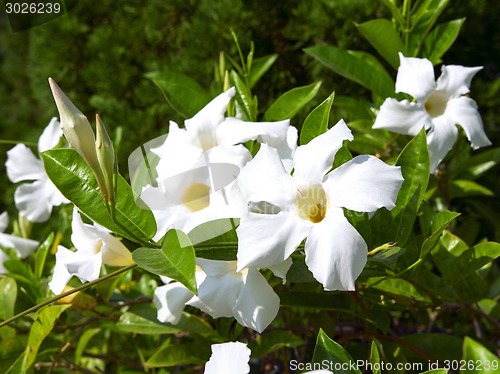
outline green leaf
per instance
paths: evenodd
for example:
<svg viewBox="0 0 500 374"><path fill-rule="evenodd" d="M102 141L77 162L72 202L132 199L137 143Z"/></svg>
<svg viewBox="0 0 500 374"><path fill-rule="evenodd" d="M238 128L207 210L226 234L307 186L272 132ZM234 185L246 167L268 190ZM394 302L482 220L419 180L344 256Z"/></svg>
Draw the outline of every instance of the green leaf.
<svg viewBox="0 0 500 374"><path fill-rule="evenodd" d="M15 303L17 298L17 285L14 279L6 277L0 280L0 320L5 320L13 316L14 314Z"/></svg>
<svg viewBox="0 0 500 374"><path fill-rule="evenodd" d="M25 351L18 357L12 365L6 372L5 374L24 374L26 373L27 363L27 351Z"/></svg>
<svg viewBox="0 0 500 374"><path fill-rule="evenodd" d="M306 144L314 138L328 130L329 120L332 104L335 96L335 92L332 92L332 94L322 102L322 103L309 113L305 120L300 132L300 144Z"/></svg>
<svg viewBox="0 0 500 374"><path fill-rule="evenodd" d="M271 67L278 58L278 54L274 54L254 59L253 59L250 72L248 77L249 87L252 88L260 79Z"/></svg>
<svg viewBox="0 0 500 374"><path fill-rule="evenodd" d="M452 45L458 36L461 28L466 18L461 18L437 25L429 34L424 41L422 56L430 60L435 65L441 62L441 58Z"/></svg>
<svg viewBox="0 0 500 374"><path fill-rule="evenodd" d="M389 97L394 94L394 83L391 77L377 59L372 55L368 53L359 51L348 51L332 46L326 45L312 47L305 49L306 53L313 57L326 66L342 76L355 82L365 87L370 90L375 94L383 98Z"/></svg>
<svg viewBox="0 0 500 374"><path fill-rule="evenodd" d="M313 363L321 364L324 362L328 362L330 366L339 367L335 372L337 374L349 373L356 374L361 374L360 370L356 368L350 368L350 364L354 361L347 351L340 345L326 335L322 329L320 329L317 339L315 349L313 355Z"/></svg>
<svg viewBox="0 0 500 374"><path fill-rule="evenodd" d="M231 80L235 87L236 91L236 100L240 107L242 111L242 119L248 121L255 121L257 116L257 104L256 99L252 98L252 94L241 77L235 71L231 71L230 76Z"/></svg>
<svg viewBox="0 0 500 374"><path fill-rule="evenodd" d="M151 368L158 367L167 367L192 364L204 365L210 356L209 346L201 344L189 343L185 343L183 344L175 344L162 348L153 354L146 362L146 366Z"/></svg>
<svg viewBox="0 0 500 374"><path fill-rule="evenodd" d="M444 274L442 279L443 287L450 287L481 268L485 265L497 259L500 255L500 244L493 242L484 242L486 243L481 243L474 246L465 251L456 258L450 266L450 271Z"/></svg>
<svg viewBox="0 0 500 374"><path fill-rule="evenodd" d="M420 373L423 374L448 374L448 370L446 369L432 369L434 370L430 370Z"/></svg>
<svg viewBox="0 0 500 374"><path fill-rule="evenodd" d="M122 224L119 226L113 222L102 200L101 194L93 174L82 158L72 149L55 149L41 153L45 169L49 177L63 195L76 205L78 209L95 222L115 233L136 242L136 237L146 242L156 234L156 222L151 211L141 209L136 205L132 191L127 182L119 174L117 186L115 214L116 220ZM126 231L121 227L127 227Z"/></svg>
<svg viewBox="0 0 500 374"><path fill-rule="evenodd" d="M172 229L167 232L161 249L141 247L135 250L132 254L134 261L141 267L155 274L169 277L180 282L193 293L197 295L197 289L195 275L196 262L194 249L187 235L179 230Z"/></svg>
<svg viewBox="0 0 500 374"><path fill-rule="evenodd" d="M151 72L144 75L154 82L159 88L165 97L170 106L182 116L186 118L192 117L210 101L210 97L198 83L188 76L177 72L169 71L162 72Z"/></svg>
<svg viewBox="0 0 500 374"><path fill-rule="evenodd" d="M321 85L321 81L310 85L294 88L284 93L274 101L264 114L264 121L277 121L291 119L297 112L314 98L318 91Z"/></svg>
<svg viewBox="0 0 500 374"><path fill-rule="evenodd" d="M474 156L462 163L457 166L455 170L453 170L450 176L450 179L461 179L474 180L478 178L483 175L500 162L500 148L492 148L484 151Z"/></svg>
<svg viewBox="0 0 500 374"><path fill-rule="evenodd" d="M411 140L402 151L395 164L400 166L404 179L396 201L396 205L391 212L397 227L396 234L396 240L399 246L404 246L409 236L418 211L426 190L429 179L429 154L427 145L425 129L423 127L418 135Z"/></svg>
<svg viewBox="0 0 500 374"><path fill-rule="evenodd" d="M54 240L54 234L50 233L48 237L45 240L39 247L36 252L35 263L34 275L40 280L43 274L43 270L48 252L50 249Z"/></svg>
<svg viewBox="0 0 500 374"><path fill-rule="evenodd" d="M120 317L117 326L120 330L136 334L152 335L163 334L175 334L183 332L193 333L204 336L217 336L217 332L211 328L209 324L199 317L183 312L182 316L178 323L175 325L168 323L159 323L130 312L125 312Z"/></svg>
<svg viewBox="0 0 500 374"><path fill-rule="evenodd" d="M373 277L366 282L366 286L375 288L389 293L401 297L408 298L412 298L418 301L426 301L426 297L419 292L411 283L403 279L395 278Z"/></svg>
<svg viewBox="0 0 500 374"><path fill-rule="evenodd" d="M239 223L239 219L219 219L201 224L196 227L187 234L189 238L195 247L196 257L206 258L214 260L235 261L238 247L238 238L236 232L236 228Z"/></svg>
<svg viewBox="0 0 500 374"><path fill-rule="evenodd" d="M386 249L377 252L373 255L368 257L368 261L373 261L380 262L384 264L389 267L397 262L397 260L400 256L406 252L406 248L396 247L398 246L387 245Z"/></svg>
<svg viewBox="0 0 500 374"><path fill-rule="evenodd" d="M370 358L369 358L371 365L372 363L373 371L372 369L373 374L381 374L381 369L380 371L381 366L380 359L380 355L376 344L375 341L372 341L370 352Z"/></svg>
<svg viewBox="0 0 500 374"><path fill-rule="evenodd" d="M491 190L473 181L467 180L453 180L450 186L450 197L453 198L471 196L492 196L495 194Z"/></svg>
<svg viewBox="0 0 500 374"><path fill-rule="evenodd" d="M302 339L288 331L271 331L271 332L262 334L249 344L249 347L252 353L252 357L260 358L265 356L275 351L285 347L290 348L296 347L306 344Z"/></svg>
<svg viewBox="0 0 500 374"><path fill-rule="evenodd" d="M361 24L357 24L358 29L383 58L396 69L398 68L400 63L399 59L398 52L405 54L405 48L401 39L392 22L386 19L375 19Z"/></svg>
<svg viewBox="0 0 500 374"><path fill-rule="evenodd" d="M380 0L390 11L393 18L396 19L399 24L404 24L405 20L401 13L399 9L395 4L393 0Z"/></svg>
<svg viewBox="0 0 500 374"><path fill-rule="evenodd" d="M419 259L424 259L430 252L438 242L444 229L446 228L451 221L460 215L460 213L452 212L447 210L443 210L438 213L434 218L431 225L431 235L424 241L422 245L420 254Z"/></svg>
<svg viewBox="0 0 500 374"><path fill-rule="evenodd" d="M36 318L31 327L28 339L28 344L26 352L27 356L25 369L29 368L35 361L39 348L42 342L52 330L58 318L71 305L53 305L51 306L47 306L39 310Z"/></svg>
<svg viewBox="0 0 500 374"><path fill-rule="evenodd" d="M460 373L476 373L480 372L484 374L494 374L499 372L500 365L500 361L498 357L482 345L479 343L468 337L465 337L462 350L463 351L462 360L465 360L465 362L474 362L474 368L467 367ZM477 366L480 365L481 367Z"/></svg>
<svg viewBox="0 0 500 374"><path fill-rule="evenodd" d="M86 329L81 336L78 341L78 343L75 350L75 362L78 366L79 365L83 353L91 338L101 331L101 329L99 328L92 328L90 329Z"/></svg>

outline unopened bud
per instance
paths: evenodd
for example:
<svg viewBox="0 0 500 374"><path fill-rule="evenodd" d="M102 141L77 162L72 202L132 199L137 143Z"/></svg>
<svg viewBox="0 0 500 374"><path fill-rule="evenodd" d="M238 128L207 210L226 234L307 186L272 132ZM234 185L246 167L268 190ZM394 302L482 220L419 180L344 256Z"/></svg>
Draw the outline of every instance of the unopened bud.
<svg viewBox="0 0 500 374"><path fill-rule="evenodd" d="M95 149L95 136L91 126L87 118L69 99L52 78L49 78L49 83L59 112L61 127L64 135L71 147L75 149L83 158L94 173L99 169L97 157Z"/></svg>
<svg viewBox="0 0 500 374"><path fill-rule="evenodd" d="M105 191L102 191L104 200L108 202L109 204L114 205L115 201L115 195L118 171L117 168L117 161L116 156L112 142L106 130L103 122L100 116L97 113L96 118L96 138L95 147L98 161L103 177L103 183Z"/></svg>

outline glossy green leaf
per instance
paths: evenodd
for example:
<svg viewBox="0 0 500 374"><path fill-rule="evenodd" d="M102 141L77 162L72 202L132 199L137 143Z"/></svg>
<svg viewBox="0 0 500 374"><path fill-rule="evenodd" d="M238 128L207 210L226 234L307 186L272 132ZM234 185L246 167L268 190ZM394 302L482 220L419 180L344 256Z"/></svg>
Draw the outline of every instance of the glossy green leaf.
<svg viewBox="0 0 500 374"><path fill-rule="evenodd" d="M345 96L340 95L336 95L333 104L337 111L343 110L350 114L344 118L353 118L354 120L348 123L350 128L359 129L359 126L351 126L352 123L356 123L361 120L363 125L363 130L367 130L372 131L373 122L375 118L374 114L371 110L372 104L366 100L361 98L356 98ZM380 134L382 132L376 131Z"/></svg>
<svg viewBox="0 0 500 374"><path fill-rule="evenodd" d="M465 337L463 344L463 351L462 360L475 363L473 367L467 367L460 373L476 373L480 372L483 374L497 374L500 370L500 359L486 348L482 345L469 337Z"/></svg>
<svg viewBox="0 0 500 374"><path fill-rule="evenodd" d="M458 36L461 28L466 18L461 18L437 25L429 34L425 40L422 52L422 56L430 60L434 65L441 62L441 58L453 44Z"/></svg>
<svg viewBox="0 0 500 374"><path fill-rule="evenodd" d="M188 76L177 72L169 71L162 72L151 72L144 75L153 81L160 89L170 106L182 116L188 118L192 117L210 101L210 97L198 83Z"/></svg>
<svg viewBox="0 0 500 374"><path fill-rule="evenodd" d="M34 362L38 353L39 348L42 342L52 330L57 320L60 316L71 305L54 305L50 306L46 306L38 311L36 319L32 325L29 333L28 344L26 352L27 355L26 360L26 369L30 367Z"/></svg>
<svg viewBox="0 0 500 374"><path fill-rule="evenodd" d="M350 51L331 46L326 45L312 47L305 49L305 52L323 64L337 73L365 87L370 90L375 94L383 98L389 97L394 94L394 83L391 77L377 59L369 53L358 51Z"/></svg>
<svg viewBox="0 0 500 374"><path fill-rule="evenodd" d="M480 268L496 259L500 256L500 244L493 242L484 242L476 245L463 252L450 266L449 272L446 272L443 276L443 287L448 287L457 283Z"/></svg>
<svg viewBox="0 0 500 374"><path fill-rule="evenodd" d="M12 365L5 373L6 374L24 374L26 373L27 363L27 351L26 351L20 355L15 361Z"/></svg>
<svg viewBox="0 0 500 374"><path fill-rule="evenodd" d="M102 201L102 197L93 174L82 158L72 149L55 149L41 153L46 172L52 181L65 197L71 201L86 215L95 222L105 227L111 231L127 238L133 241L137 241L136 237L143 241L148 241L156 232L156 222L151 211L141 209L136 205L133 193L129 185L122 177L118 176L115 213L116 219L121 225L120 226L113 222L105 206Z"/></svg>
<svg viewBox="0 0 500 374"><path fill-rule="evenodd" d="M206 336L213 335L217 335L215 331L211 328L209 324L199 317L184 312L179 322L175 325L168 323L159 323L158 321L154 321L130 312L125 312L120 317L117 326L120 330L136 334L150 335L163 334L176 334L182 332L188 332Z"/></svg>
<svg viewBox="0 0 500 374"><path fill-rule="evenodd" d="M397 160L396 165L400 166L404 179L396 201L396 205L391 212L397 227L396 232L396 241L400 246L404 246L409 236L418 211L426 190L429 179L429 155L427 145L425 129L424 128L411 140L402 151Z"/></svg>
<svg viewBox="0 0 500 374"><path fill-rule="evenodd" d="M419 301L425 301L426 297L421 293L409 282L403 279L395 278L381 278L375 277L369 279L366 285L391 294L406 298L412 298Z"/></svg>
<svg viewBox="0 0 500 374"><path fill-rule="evenodd" d="M450 0L424 0L419 3L420 6L413 13L411 17L411 31L409 34L408 57L412 57L417 56L419 51L423 44L425 38L433 26L439 16L448 4Z"/></svg>
<svg viewBox="0 0 500 374"><path fill-rule="evenodd" d="M431 225L431 231L430 235L424 242L422 246L419 258L424 259L430 252L438 242L440 237L444 230L452 220L459 216L460 214L455 212L451 212L447 210L439 212L434 218Z"/></svg>
<svg viewBox="0 0 500 374"><path fill-rule="evenodd" d="M160 349L151 356L146 362L146 366L151 368L158 367L168 367L191 364L204 365L210 356L210 348L207 344L185 343L183 344L179 344L169 345Z"/></svg>
<svg viewBox="0 0 500 374"><path fill-rule="evenodd" d="M464 162L460 164L451 171L450 179L459 179L474 180L485 174L499 163L500 163L500 148L494 148L492 149L488 149L472 157Z"/></svg>
<svg viewBox="0 0 500 374"><path fill-rule="evenodd" d="M294 88L284 93L274 101L264 114L264 121L277 121L291 119L295 114L315 97L321 85L321 82L317 82L310 85Z"/></svg>
<svg viewBox="0 0 500 374"><path fill-rule="evenodd" d="M278 58L278 54L273 54L271 55L253 59L251 66L251 69L249 73L248 80L251 89L260 79L272 66Z"/></svg>
<svg viewBox="0 0 500 374"><path fill-rule="evenodd" d="M249 345L253 357L259 358L268 355L268 354L285 347L290 348L296 347L306 344L302 339L288 331L270 331L272 332L265 333L259 336L253 341Z"/></svg>
<svg viewBox="0 0 500 374"><path fill-rule="evenodd" d="M361 24L357 24L358 29L362 34L385 60L396 69L398 68L400 63L399 59L398 52L405 54L405 47L398 33L395 28L393 23L386 19L381 18L379 19L375 19Z"/></svg>
<svg viewBox="0 0 500 374"><path fill-rule="evenodd" d="M256 98L254 99L249 89L246 85L242 78L235 71L231 71L230 76L231 81L234 85L236 90L236 101L242 111L242 119L248 121L255 121L257 114L257 105Z"/></svg>
<svg viewBox="0 0 500 374"><path fill-rule="evenodd" d="M12 259L5 261L3 265L9 272L9 277L10 277L16 280L18 287L24 288L27 293L32 301L36 303L37 300L43 296L42 291L39 284L39 280L35 277L31 268L26 262L17 258L12 258Z"/></svg>
<svg viewBox="0 0 500 374"><path fill-rule="evenodd" d="M402 15L399 9L395 4L396 3L392 0L380 0L380 2L384 4L390 11L392 15L392 17L398 21L398 23L403 24L405 23L405 20Z"/></svg>
<svg viewBox="0 0 500 374"><path fill-rule="evenodd" d="M351 368L351 365L354 361L347 351L340 345L326 335L321 328L317 337L315 349L313 355L313 363L321 364L322 362L326 362L334 367L338 367L341 368L334 371L337 374L349 373L354 374L361 374L361 371L357 368Z"/></svg>
<svg viewBox="0 0 500 374"><path fill-rule="evenodd" d="M135 250L132 254L134 261L141 267L155 274L169 277L180 282L196 295L197 289L195 275L196 262L194 249L187 235L179 230L172 229L167 232L161 249L142 247Z"/></svg>
<svg viewBox="0 0 500 374"><path fill-rule="evenodd" d="M200 224L188 233L189 238L195 247L196 257L206 258L214 260L235 261L238 245L238 238L236 232L236 228L239 223L239 219L220 219Z"/></svg>
<svg viewBox="0 0 500 374"><path fill-rule="evenodd" d="M375 341L372 341L370 351L370 355L369 360L372 365L373 368L372 373L375 374L381 374L381 368L380 355L376 344Z"/></svg>
<svg viewBox="0 0 500 374"><path fill-rule="evenodd" d="M473 181L467 180L452 180L450 187L450 197L453 198L463 197L470 196L492 196L495 194L490 189L477 183Z"/></svg>
<svg viewBox="0 0 500 374"><path fill-rule="evenodd" d="M54 240L54 234L50 233L48 237L45 240L39 247L36 252L35 257L35 264L34 275L39 279L41 279L43 272L43 270L48 252L50 249Z"/></svg>
<svg viewBox="0 0 500 374"><path fill-rule="evenodd" d="M335 92L331 92L333 93L327 98L318 106L309 113L305 120L300 132L300 144L306 144L314 138L328 130L329 120L331 110L333 101L335 96Z"/></svg>
<svg viewBox="0 0 500 374"><path fill-rule="evenodd" d="M14 279L7 277L0 279L0 320L6 320L14 315L14 310L17 297L17 285Z"/></svg>

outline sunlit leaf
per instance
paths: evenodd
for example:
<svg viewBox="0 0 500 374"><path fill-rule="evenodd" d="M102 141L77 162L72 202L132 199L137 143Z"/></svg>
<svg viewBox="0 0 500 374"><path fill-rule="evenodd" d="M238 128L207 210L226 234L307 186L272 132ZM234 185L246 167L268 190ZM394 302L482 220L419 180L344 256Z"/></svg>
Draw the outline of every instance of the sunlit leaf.
<svg viewBox="0 0 500 374"><path fill-rule="evenodd" d="M333 93L318 106L309 113L305 120L300 132L300 144L306 144L312 139L328 130L329 120L331 110L333 101L335 96L335 92L331 92Z"/></svg>
<svg viewBox="0 0 500 374"><path fill-rule="evenodd" d="M274 101L264 114L264 121L278 121L292 118L297 112L314 98L318 91L321 85L321 81L310 85L294 88L284 93Z"/></svg>
<svg viewBox="0 0 500 374"><path fill-rule="evenodd" d="M429 34L425 40L422 52L422 57L427 58L435 65L441 62L441 58L452 45L458 36L461 28L466 18L461 18L437 25Z"/></svg>
<svg viewBox="0 0 500 374"><path fill-rule="evenodd" d="M313 355L313 363L318 363L327 362L331 365L336 365L341 368L334 371L337 373L342 374L344 373L361 374L361 372L357 367L352 369L350 364L354 361L347 351L340 345L326 335L321 328L317 337L315 349Z"/></svg>
<svg viewBox="0 0 500 374"><path fill-rule="evenodd" d="M465 337L463 344L463 352L462 359L466 362L472 362L475 364L472 368L466 366L461 373L477 373L478 371L485 374L495 374L499 372L500 368L500 359L486 348L482 345L469 337Z"/></svg>

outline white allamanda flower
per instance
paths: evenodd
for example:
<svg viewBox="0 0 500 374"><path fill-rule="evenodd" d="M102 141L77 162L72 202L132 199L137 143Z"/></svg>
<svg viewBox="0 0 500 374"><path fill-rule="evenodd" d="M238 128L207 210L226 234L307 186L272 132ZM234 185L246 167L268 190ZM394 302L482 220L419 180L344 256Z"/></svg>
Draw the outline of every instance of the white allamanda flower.
<svg viewBox="0 0 500 374"><path fill-rule="evenodd" d="M8 224L8 217L7 212L2 212L0 215L0 247L13 249L20 258L25 258L30 254L39 246L39 242L35 241L35 240L18 237L17 236L4 233L7 228ZM0 274L4 274L8 273L3 264L9 259L8 255L0 248Z"/></svg>
<svg viewBox="0 0 500 374"><path fill-rule="evenodd" d="M49 283L49 288L56 294L62 293L66 285L73 276L77 276L81 282L86 282L96 280L99 276L102 263L111 266L126 266L134 263L130 252L117 238L113 236L104 228L96 224L92 225L84 224L76 207L73 211L71 240L77 251L74 252L60 245L56 254L56 263L52 279Z"/></svg>
<svg viewBox="0 0 500 374"><path fill-rule="evenodd" d="M441 65L442 73L436 82L432 63L426 59L404 57L400 52L400 64L396 80L396 92L406 93L414 97L415 103L404 100L400 102L393 98L387 98L382 105L373 127L377 129L385 129L407 135L416 135L423 126L428 130L427 140L430 156L430 170L432 174L453 146L458 136L457 124L462 127L473 149L492 145L485 133L480 115L474 100L465 95L469 93L471 81L474 76L483 67L467 67L456 65Z"/></svg>
<svg viewBox="0 0 500 374"><path fill-rule="evenodd" d="M361 212L372 212L381 207L392 209L403 180L400 167L390 166L373 156L361 155L332 170L333 159L345 140L352 140L354 136L342 120L328 131L296 149L293 159L293 176L286 171L276 150L263 144L254 159L243 168L238 179L242 193L251 208L250 212L241 218L238 230L238 270L248 267L265 268L278 264L289 258L305 238L305 262L315 278L328 290L354 290L356 280L367 262L367 245L362 237L344 216L343 208Z"/></svg>
<svg viewBox="0 0 500 374"><path fill-rule="evenodd" d="M59 191L48 177L44 169L42 161L34 155L30 149L23 144L19 144L7 152L7 157L6 166L7 174L11 182L15 183L23 181L34 181L30 183L24 183L18 186L15 192L14 198L16 207L22 215L32 222L43 222L48 220L52 211L53 206L57 206L69 202ZM41 135L38 142L38 151L41 152L51 149L57 145L62 135L62 132L57 118L52 118L50 122Z"/></svg>

